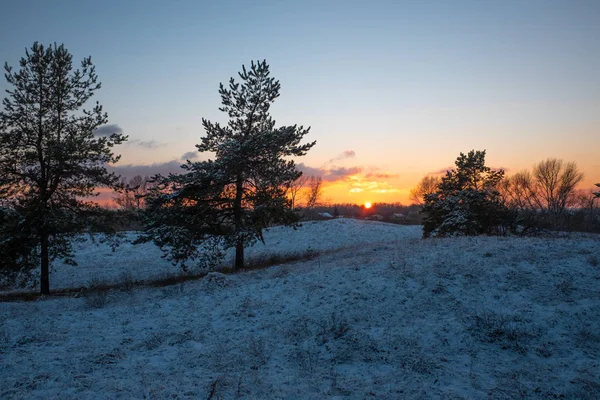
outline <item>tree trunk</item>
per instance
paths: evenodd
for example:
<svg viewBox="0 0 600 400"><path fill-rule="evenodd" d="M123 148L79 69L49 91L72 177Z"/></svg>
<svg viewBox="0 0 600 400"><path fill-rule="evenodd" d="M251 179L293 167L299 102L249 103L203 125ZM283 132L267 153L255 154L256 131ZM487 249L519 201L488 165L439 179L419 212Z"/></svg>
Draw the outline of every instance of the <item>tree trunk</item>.
<svg viewBox="0 0 600 400"><path fill-rule="evenodd" d="M234 211L235 233L236 235L239 234L242 228L242 214L243 212L242 207L243 185L243 181L241 175L237 177L236 186L236 195L234 203ZM235 265L234 269L237 270L244 268L244 244L242 239L238 238L236 245L236 252Z"/></svg>
<svg viewBox="0 0 600 400"><path fill-rule="evenodd" d="M41 294L50 294L49 281L49 265L48 236L45 232L41 236L41 267L40 284Z"/></svg>
<svg viewBox="0 0 600 400"><path fill-rule="evenodd" d="M239 240L237 241L236 248L235 269L236 270L240 270L238 269L244 268L244 245L243 241Z"/></svg>

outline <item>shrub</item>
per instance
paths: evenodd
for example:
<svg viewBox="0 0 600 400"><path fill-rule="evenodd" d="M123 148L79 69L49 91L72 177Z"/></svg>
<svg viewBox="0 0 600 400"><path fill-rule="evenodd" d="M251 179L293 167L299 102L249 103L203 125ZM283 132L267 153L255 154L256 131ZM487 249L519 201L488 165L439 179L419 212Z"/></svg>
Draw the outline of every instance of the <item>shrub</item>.
<svg viewBox="0 0 600 400"><path fill-rule="evenodd" d="M125 271L120 274L120 284L121 290L128 292L130 292L135 286L136 282L131 271Z"/></svg>
<svg viewBox="0 0 600 400"><path fill-rule="evenodd" d="M106 291L102 290L89 290L84 293L85 305L89 308L97 309L104 308L107 302L107 298L108 296Z"/></svg>
<svg viewBox="0 0 600 400"><path fill-rule="evenodd" d="M474 336L478 337L481 341L489 343L498 343L504 349L511 349L523 354L527 352L526 344L539 335L538 329L526 323L519 314L511 315L487 310L476 314L471 317L471 325L469 329Z"/></svg>
<svg viewBox="0 0 600 400"><path fill-rule="evenodd" d="M346 319L336 316L336 314L331 314L331 317L327 320L321 321L317 335L317 341L320 345L329 342L327 341L338 339L342 337L347 334L350 330L350 325Z"/></svg>
<svg viewBox="0 0 600 400"><path fill-rule="evenodd" d="M85 303L88 308L97 309L104 308L107 302L108 295L106 282L97 277L92 277L89 284L87 289L83 291L83 295Z"/></svg>
<svg viewBox="0 0 600 400"><path fill-rule="evenodd" d="M491 234L497 234L505 232L506 228L512 226L512 216L502 202L497 186L504 176L504 170L493 171L485 165L485 151L476 151L472 150L466 155L461 153L455 162L457 169L448 171L442 179L435 192L425 196L425 203L422 210L423 216L423 236L427 238L431 236L443 236Z"/></svg>

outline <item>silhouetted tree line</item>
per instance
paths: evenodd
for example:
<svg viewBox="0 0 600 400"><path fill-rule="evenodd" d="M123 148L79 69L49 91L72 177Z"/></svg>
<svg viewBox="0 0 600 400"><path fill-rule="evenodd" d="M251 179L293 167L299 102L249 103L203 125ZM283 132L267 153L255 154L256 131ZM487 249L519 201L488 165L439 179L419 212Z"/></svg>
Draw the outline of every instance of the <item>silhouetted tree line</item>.
<svg viewBox="0 0 600 400"><path fill-rule="evenodd" d="M532 171L521 171L510 177L506 178L503 170L494 171L485 165L485 151L472 150L467 154L461 153L455 162L456 168L448 171L444 177L425 177L411 192L411 197L421 200L423 219L423 237L484 234L493 235L514 233L521 234L534 234L550 230L557 231L600 231L600 215L597 205L598 195L590 191L575 190L576 186L584 179L574 162L566 163L562 160L550 158L535 164Z"/></svg>
<svg viewBox="0 0 600 400"><path fill-rule="evenodd" d="M364 205L359 205L352 203L342 203L324 204L315 208L313 213L309 214L302 214L302 209L298 211L304 216L304 219L324 219L318 215L327 214L334 218L371 219L398 224L417 225L421 225L420 207L417 205L407 205L398 202L394 203L373 203L370 209L365 208Z"/></svg>

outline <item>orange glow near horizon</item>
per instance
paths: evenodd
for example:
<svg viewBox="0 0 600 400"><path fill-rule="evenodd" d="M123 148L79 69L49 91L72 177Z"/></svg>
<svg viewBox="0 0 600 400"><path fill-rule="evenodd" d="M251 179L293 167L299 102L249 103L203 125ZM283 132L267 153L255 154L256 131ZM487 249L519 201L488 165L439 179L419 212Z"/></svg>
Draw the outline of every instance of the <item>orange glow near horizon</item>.
<svg viewBox="0 0 600 400"><path fill-rule="evenodd" d="M388 174L391 176L371 176L367 173L360 173L344 177L334 181L324 182L323 189L323 196L322 200L324 204L348 203L352 204L363 205L377 203L396 203L409 204L409 194L411 187L419 181L409 182L405 176L401 178L396 175Z"/></svg>
<svg viewBox="0 0 600 400"><path fill-rule="evenodd" d="M442 175L447 168L452 168L452 156L447 156L448 163L439 162L433 163L428 167L421 165L418 169L400 165L396 166L386 165L378 169L374 163L357 162L352 159L335 162L345 167L348 173L344 175L341 167L328 165L318 168L314 168L313 174L323 173L322 195L319 201L323 205L348 204L362 205L380 203L411 205L410 191L425 175ZM594 184L600 182L600 173L595 173L600 167L593 158L587 160L582 157L578 162L578 167L585 175L584 181L576 188L587 191L597 190ZM510 176L522 170L530 170L534 163L522 162L505 163L499 158L490 157L489 165L496 167L503 167L507 171L506 176ZM114 194L109 189L99 188L100 196L96 197L95 201L104 206L115 206L113 200ZM299 193L299 206L305 201L307 187ZM132 177L125 171L117 171L125 176ZM311 161L312 166L319 162ZM140 173L134 169L135 173Z"/></svg>

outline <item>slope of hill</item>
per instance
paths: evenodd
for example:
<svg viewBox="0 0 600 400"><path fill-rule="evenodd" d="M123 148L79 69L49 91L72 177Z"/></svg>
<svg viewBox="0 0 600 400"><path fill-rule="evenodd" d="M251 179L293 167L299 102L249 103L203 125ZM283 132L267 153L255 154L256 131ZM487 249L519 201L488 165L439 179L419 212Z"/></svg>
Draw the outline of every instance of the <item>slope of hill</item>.
<svg viewBox="0 0 600 400"><path fill-rule="evenodd" d="M51 287L55 289L87 286L91 282L117 283L125 273L135 280L163 278L182 274L181 269L162 258L160 250L151 243L136 245L130 243L136 237L134 233L129 233L125 235L129 242L122 243L114 252L108 242L95 246L88 240L77 244L76 255L77 267L58 262L51 272ZM307 251L324 252L345 248L353 248L378 243L390 243L408 238L420 238L421 228L417 226L405 226L349 219L337 219L328 221L314 222L306 222L296 230L285 227L274 227L264 233L265 243L259 242L245 251L248 259L276 254L283 255L293 253L301 254ZM225 262L226 266L232 264L234 252L230 251Z"/></svg>
<svg viewBox="0 0 600 400"><path fill-rule="evenodd" d="M259 246L248 253L302 251L305 245L323 252L313 260L231 275L212 273L200 280L162 288L149 288L43 301L3 303L0 312L0 398L59 398L63 399L128 398L442 398L449 399L472 398L599 398L600 342L600 236L561 238L498 238L490 237L420 240L418 228L357 221L342 220L306 224L300 231L272 230L262 251ZM118 269L116 264L131 267L127 247L109 255L84 246L80 253L81 259ZM144 265L132 267L154 271L171 267L145 249L139 254L148 257ZM85 281L86 267L82 265L77 281Z"/></svg>

